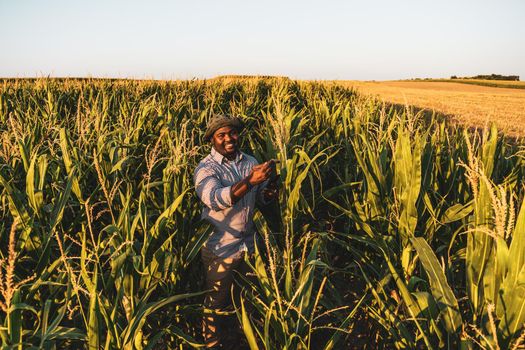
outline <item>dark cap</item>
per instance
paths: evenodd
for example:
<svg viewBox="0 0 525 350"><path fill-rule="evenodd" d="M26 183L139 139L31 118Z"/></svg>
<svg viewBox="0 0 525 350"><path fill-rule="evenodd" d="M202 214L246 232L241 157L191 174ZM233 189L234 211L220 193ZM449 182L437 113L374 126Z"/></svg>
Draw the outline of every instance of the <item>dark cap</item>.
<svg viewBox="0 0 525 350"><path fill-rule="evenodd" d="M217 114L212 116L208 122L206 130L204 137L206 140L210 140L214 133L219 129L223 127L228 126L236 128L239 132L244 128L243 122L238 118L233 116Z"/></svg>

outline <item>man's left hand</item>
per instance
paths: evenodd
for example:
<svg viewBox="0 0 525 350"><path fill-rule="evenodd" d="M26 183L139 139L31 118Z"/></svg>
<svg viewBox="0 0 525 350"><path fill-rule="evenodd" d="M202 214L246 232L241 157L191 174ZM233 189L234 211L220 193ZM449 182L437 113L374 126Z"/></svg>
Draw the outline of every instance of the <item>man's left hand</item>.
<svg viewBox="0 0 525 350"><path fill-rule="evenodd" d="M279 188L276 182L271 181L268 184L262 191L263 196L265 201L271 201L278 197L279 192Z"/></svg>

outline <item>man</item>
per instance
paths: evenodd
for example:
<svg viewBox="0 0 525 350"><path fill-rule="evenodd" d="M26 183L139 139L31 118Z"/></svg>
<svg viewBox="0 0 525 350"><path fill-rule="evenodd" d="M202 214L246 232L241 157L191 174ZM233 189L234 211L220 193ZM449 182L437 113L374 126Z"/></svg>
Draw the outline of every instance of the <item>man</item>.
<svg viewBox="0 0 525 350"><path fill-rule="evenodd" d="M205 307L217 311L222 310L231 304L230 292L235 272L242 273L247 270L244 261L244 255L254 252L255 230L253 218L256 201L264 204L275 198L278 193L276 186L272 183L268 185L269 180L275 170L274 160L258 165L256 159L238 150L239 134L244 125L238 118L222 115L215 115L209 121L205 135L205 139L211 142L212 148L210 154L201 161L195 170L194 181L197 194L204 205L202 216L214 226L213 231L201 251L202 260L206 269L206 283L208 291L205 300ZM220 324L214 315L204 317L203 330L207 348L221 347Z"/></svg>

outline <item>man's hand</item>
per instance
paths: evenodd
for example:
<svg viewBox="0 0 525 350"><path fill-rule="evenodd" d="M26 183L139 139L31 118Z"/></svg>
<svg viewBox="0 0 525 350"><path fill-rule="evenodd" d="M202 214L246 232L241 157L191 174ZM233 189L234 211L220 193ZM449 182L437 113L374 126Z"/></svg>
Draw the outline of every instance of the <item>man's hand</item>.
<svg viewBox="0 0 525 350"><path fill-rule="evenodd" d="M277 198L279 194L279 176L276 170L276 164L280 161L271 159L268 163L271 168L271 174L269 178L269 181L266 187L262 191L263 198L267 202L271 201Z"/></svg>
<svg viewBox="0 0 525 350"><path fill-rule="evenodd" d="M254 166L248 176L248 181L251 186L254 186L264 182L268 179L274 174L275 170L275 165L278 161L273 159L259 165Z"/></svg>
<svg viewBox="0 0 525 350"><path fill-rule="evenodd" d="M279 191L279 187L276 181L270 181L266 187L262 190L262 194L264 198L265 201L271 201L278 197Z"/></svg>
<svg viewBox="0 0 525 350"><path fill-rule="evenodd" d="M274 175L276 175L275 169L275 165L278 161L273 159L259 165L254 166L251 171L249 175L240 181L235 184L231 187L231 197L234 204L248 192L249 192L252 187L258 185L262 183Z"/></svg>

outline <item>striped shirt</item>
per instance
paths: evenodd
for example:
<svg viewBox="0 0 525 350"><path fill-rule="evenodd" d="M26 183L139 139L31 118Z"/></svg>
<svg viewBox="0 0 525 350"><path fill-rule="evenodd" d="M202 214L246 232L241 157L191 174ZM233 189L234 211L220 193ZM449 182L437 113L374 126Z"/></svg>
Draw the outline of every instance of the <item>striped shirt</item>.
<svg viewBox="0 0 525 350"><path fill-rule="evenodd" d="M265 204L261 191L266 186L267 182L252 187L237 203L233 204L231 196L231 186L248 176L253 166L259 164L255 158L239 151L234 161L230 161L212 147L211 153L199 163L194 173L194 183L197 194L204 205L201 217L211 223L214 227L213 231L204 245L220 257L236 257L244 251L252 253L254 249L255 230L253 219L256 202Z"/></svg>

